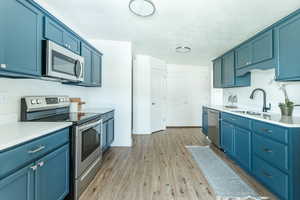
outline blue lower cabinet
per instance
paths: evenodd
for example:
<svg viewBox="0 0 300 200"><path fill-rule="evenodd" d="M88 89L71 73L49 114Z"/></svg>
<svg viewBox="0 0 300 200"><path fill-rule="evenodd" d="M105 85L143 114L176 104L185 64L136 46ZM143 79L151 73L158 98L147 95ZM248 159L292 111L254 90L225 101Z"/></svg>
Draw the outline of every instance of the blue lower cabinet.
<svg viewBox="0 0 300 200"><path fill-rule="evenodd" d="M113 143L114 139L114 119L110 119L108 122L108 126L106 127L108 127L107 136L107 142L109 146Z"/></svg>
<svg viewBox="0 0 300 200"><path fill-rule="evenodd" d="M0 169L2 164L4 167L3 176L0 176L0 199L7 200L63 200L69 192L69 164L70 160L69 155L69 129L67 128L49 135L21 145L0 153L0 158L1 162ZM8 164L3 165L4 162Z"/></svg>
<svg viewBox="0 0 300 200"><path fill-rule="evenodd" d="M0 181L0 199L7 200L34 200L34 186L35 188L34 181L34 169L33 171L34 164L30 164L30 165L25 167L25 168L19 170L7 177L1 180Z"/></svg>
<svg viewBox="0 0 300 200"><path fill-rule="evenodd" d="M49 154L36 162L37 167L36 174L36 199L47 200L63 200L69 192L69 145L65 145L59 149Z"/></svg>
<svg viewBox="0 0 300 200"><path fill-rule="evenodd" d="M102 146L102 150L104 151L108 148L107 139L107 132L108 126L107 122L104 122L103 125L102 134L102 138L101 138L102 140L102 144L101 142Z"/></svg>
<svg viewBox="0 0 300 200"><path fill-rule="evenodd" d="M248 170L251 170L251 132L247 130L241 128L235 127L234 144L235 153L235 157L240 163L240 164Z"/></svg>
<svg viewBox="0 0 300 200"><path fill-rule="evenodd" d="M288 198L289 188L288 189L289 180L288 175L284 173L276 168L268 164L268 163L261 159L256 156L254 156L253 161L253 174L263 183L269 188L278 196L282 199L291 199L293 198Z"/></svg>
<svg viewBox="0 0 300 200"><path fill-rule="evenodd" d="M233 154L234 156L234 126L224 121L222 121L221 126L222 133L221 134L221 146L225 152L232 156Z"/></svg>
<svg viewBox="0 0 300 200"><path fill-rule="evenodd" d="M203 107L202 116L202 131L206 136L208 133L208 111L206 107Z"/></svg>

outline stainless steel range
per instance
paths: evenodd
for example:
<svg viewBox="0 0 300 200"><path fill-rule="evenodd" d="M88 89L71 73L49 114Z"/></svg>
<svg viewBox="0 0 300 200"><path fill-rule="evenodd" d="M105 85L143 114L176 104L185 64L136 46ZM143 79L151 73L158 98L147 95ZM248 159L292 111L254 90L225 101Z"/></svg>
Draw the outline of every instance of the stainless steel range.
<svg viewBox="0 0 300 200"><path fill-rule="evenodd" d="M69 110L70 102L68 96L29 96L21 99L21 121L33 121L56 122L66 121L67 122L73 122L72 130L70 134L71 142L71 156L70 183L70 194L67 199L77 200L95 176L100 167L102 156L101 143L102 125L102 121L99 114L93 113L70 113Z"/></svg>

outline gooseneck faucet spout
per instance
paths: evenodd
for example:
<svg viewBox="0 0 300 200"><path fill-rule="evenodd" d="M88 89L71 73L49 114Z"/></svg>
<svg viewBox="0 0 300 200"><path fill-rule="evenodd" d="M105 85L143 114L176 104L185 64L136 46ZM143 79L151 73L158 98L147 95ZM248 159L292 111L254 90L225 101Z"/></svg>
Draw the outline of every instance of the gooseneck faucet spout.
<svg viewBox="0 0 300 200"><path fill-rule="evenodd" d="M266 112L271 109L271 105L270 103L268 108L266 105L266 94L265 90L264 90L260 88L257 88L253 90L250 96L250 99L254 99L254 95L257 91L261 91L263 94L263 112Z"/></svg>

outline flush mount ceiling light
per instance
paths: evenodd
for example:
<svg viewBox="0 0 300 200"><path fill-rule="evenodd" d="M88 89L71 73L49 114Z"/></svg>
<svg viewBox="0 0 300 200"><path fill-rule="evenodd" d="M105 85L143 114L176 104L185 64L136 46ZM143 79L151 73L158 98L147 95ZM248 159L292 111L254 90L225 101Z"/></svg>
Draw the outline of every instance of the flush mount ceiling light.
<svg viewBox="0 0 300 200"><path fill-rule="evenodd" d="M180 46L176 47L176 52L179 53L187 53L191 52L191 48L187 46Z"/></svg>
<svg viewBox="0 0 300 200"><path fill-rule="evenodd" d="M154 3L150 0L130 0L129 4L129 8L132 13L138 16L143 17L147 17L151 16L155 13L156 9Z"/></svg>

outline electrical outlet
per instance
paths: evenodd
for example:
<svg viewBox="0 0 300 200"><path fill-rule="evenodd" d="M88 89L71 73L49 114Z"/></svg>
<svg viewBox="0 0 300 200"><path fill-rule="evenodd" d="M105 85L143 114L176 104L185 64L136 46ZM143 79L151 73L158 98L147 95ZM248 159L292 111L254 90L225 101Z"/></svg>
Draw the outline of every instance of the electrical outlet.
<svg viewBox="0 0 300 200"><path fill-rule="evenodd" d="M0 93L0 105L3 105L8 103L8 99L7 95L3 94Z"/></svg>

